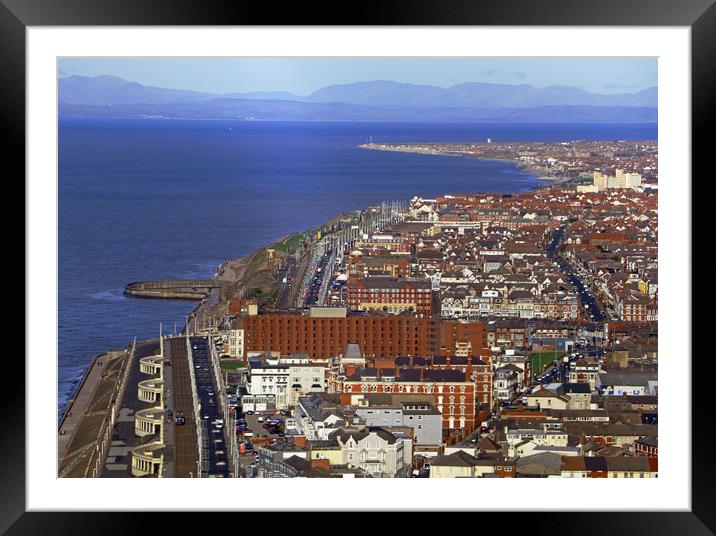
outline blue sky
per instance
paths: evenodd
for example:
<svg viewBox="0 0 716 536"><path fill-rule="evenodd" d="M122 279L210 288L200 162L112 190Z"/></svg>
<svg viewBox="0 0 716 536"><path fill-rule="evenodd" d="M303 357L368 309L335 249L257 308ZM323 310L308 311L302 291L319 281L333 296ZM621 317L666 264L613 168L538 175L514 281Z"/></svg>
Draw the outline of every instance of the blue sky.
<svg viewBox="0 0 716 536"><path fill-rule="evenodd" d="M598 93L632 93L657 85L657 58L423 58L68 58L59 60L59 76L74 74L92 76L107 74L151 86L219 93L260 91L287 91L300 95L306 95L328 85L374 80L388 80L416 84L425 84L446 87L465 82L486 82L508 84L528 84L539 87L551 85L567 85Z"/></svg>

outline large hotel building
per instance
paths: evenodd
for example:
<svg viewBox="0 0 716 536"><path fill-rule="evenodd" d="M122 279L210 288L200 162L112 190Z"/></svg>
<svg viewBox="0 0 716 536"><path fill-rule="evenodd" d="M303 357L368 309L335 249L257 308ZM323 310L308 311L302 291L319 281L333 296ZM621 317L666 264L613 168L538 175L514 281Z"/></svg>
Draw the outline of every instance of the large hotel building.
<svg viewBox="0 0 716 536"><path fill-rule="evenodd" d="M488 355L485 324L453 322L416 314L384 315L357 313L348 315L345 308L327 308L313 307L309 314L282 312L238 316L230 337L230 353L238 357L246 357L249 351L271 351L286 355L305 352L311 358L324 358L342 355L349 343L357 343L365 357L390 358L401 356L430 356L440 353L453 353L457 343L469 344L474 355Z"/></svg>

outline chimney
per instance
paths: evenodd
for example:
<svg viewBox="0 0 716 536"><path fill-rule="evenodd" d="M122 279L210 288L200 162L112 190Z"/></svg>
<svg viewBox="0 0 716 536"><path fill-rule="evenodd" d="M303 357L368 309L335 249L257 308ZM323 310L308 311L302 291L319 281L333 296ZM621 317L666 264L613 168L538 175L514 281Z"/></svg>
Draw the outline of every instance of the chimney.
<svg viewBox="0 0 716 536"><path fill-rule="evenodd" d="M330 465L330 460L326 459L312 459L311 458L310 463L311 468L320 468L328 470L330 470L331 464Z"/></svg>
<svg viewBox="0 0 716 536"><path fill-rule="evenodd" d="M293 442L293 444L301 448L306 448L307 442L306 436L304 435L295 435L297 436L292 436Z"/></svg>

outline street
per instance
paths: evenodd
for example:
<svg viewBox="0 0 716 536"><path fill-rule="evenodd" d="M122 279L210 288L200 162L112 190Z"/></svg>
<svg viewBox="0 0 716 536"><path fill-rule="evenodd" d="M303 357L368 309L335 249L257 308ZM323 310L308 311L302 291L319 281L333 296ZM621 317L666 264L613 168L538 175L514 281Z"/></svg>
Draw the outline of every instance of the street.
<svg viewBox="0 0 716 536"><path fill-rule="evenodd" d="M554 232L554 233L547 246L546 251L548 257L556 263L564 274L568 276L571 284L578 296L581 304L585 309L586 313L590 320L600 322L605 320L606 316L603 312L600 305L583 282L578 276L574 269L564 260L558 256L558 248L561 242L565 230L561 228Z"/></svg>
<svg viewBox="0 0 716 536"><path fill-rule="evenodd" d="M196 389L199 400L201 421L198 425L202 427L202 470L208 477L228 477L229 471L227 448L224 433L224 416L217 394L218 390L214 382L214 376L212 372L207 337L191 337L190 340L193 364L195 369Z"/></svg>

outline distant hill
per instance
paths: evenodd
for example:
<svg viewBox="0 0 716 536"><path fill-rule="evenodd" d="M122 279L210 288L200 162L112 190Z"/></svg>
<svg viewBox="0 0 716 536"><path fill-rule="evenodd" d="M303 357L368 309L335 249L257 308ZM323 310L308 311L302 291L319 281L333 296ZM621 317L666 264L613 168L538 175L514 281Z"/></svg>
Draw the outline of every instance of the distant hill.
<svg viewBox="0 0 716 536"><path fill-rule="evenodd" d="M657 88L649 88L638 93L605 95L592 93L576 88L561 86L551 86L539 88L524 84L516 85L477 83L463 83L445 89L434 86L415 85L386 81L375 81L329 86L318 90L305 99L310 102L342 102L352 104L388 105L427 107L482 107L527 108L542 106L568 105L573 106L624 106L657 107Z"/></svg>
<svg viewBox="0 0 716 536"><path fill-rule="evenodd" d="M224 98L234 98L256 100L271 100L294 101L305 101L305 97L296 95L285 91L256 91L258 92L236 93L225 94L221 96Z"/></svg>
<svg viewBox="0 0 716 536"><path fill-rule="evenodd" d="M235 93L223 95L193 91L168 89L149 86L127 81L117 77L106 75L91 77L73 75L59 79L59 101L70 104L99 105L133 104L140 103L148 104L159 103L194 102L223 98L300 101L305 98L290 93L281 91L264 92Z"/></svg>
<svg viewBox="0 0 716 536"><path fill-rule="evenodd" d="M203 119L390 121L441 121L445 122L496 121L551 122L594 121L653 122L657 120L656 87L635 94L600 95L573 88L558 86L539 88L527 85L509 85L474 83L456 85L446 89L433 86L380 81L328 86L305 97L282 91L268 92L234 93L224 95L151 87L110 76L87 77L69 76L59 80L59 115L66 117L154 117Z"/></svg>
<svg viewBox="0 0 716 536"><path fill-rule="evenodd" d="M59 79L59 102L71 104L94 105L107 105L137 103L143 103L148 104L204 100L217 97L213 95L192 91L158 88L127 81L117 77L105 75L94 77L88 77L75 75Z"/></svg>

